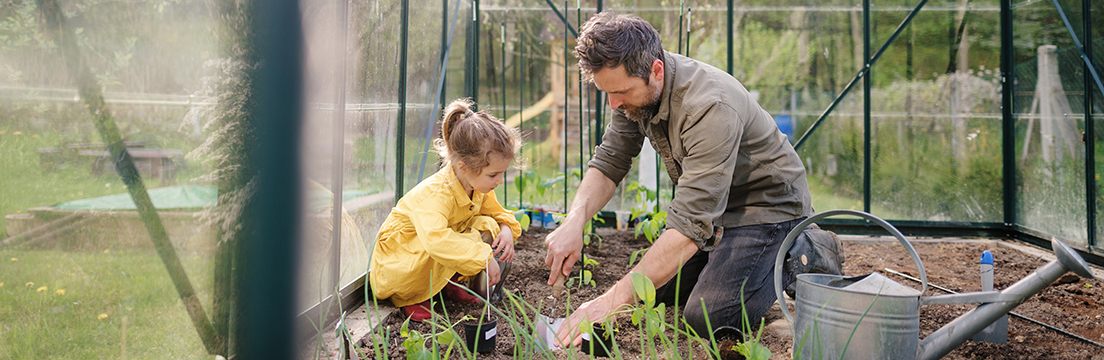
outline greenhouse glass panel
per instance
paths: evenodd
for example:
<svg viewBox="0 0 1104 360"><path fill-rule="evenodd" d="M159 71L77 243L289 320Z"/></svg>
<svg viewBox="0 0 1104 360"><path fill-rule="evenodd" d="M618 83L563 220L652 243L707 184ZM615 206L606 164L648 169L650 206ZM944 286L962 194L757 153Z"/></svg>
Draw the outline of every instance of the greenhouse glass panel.
<svg viewBox="0 0 1104 360"><path fill-rule="evenodd" d="M999 2L993 1L967 3L959 1L931 1L923 8L883 54L873 69L872 101L871 106L873 167L871 196L873 203L885 210L878 215L889 219L939 221L993 222L1003 219L1000 103L999 44L986 40L999 37ZM872 53L884 44L916 5L916 1L879 1L872 11Z"/></svg>
<svg viewBox="0 0 1104 360"><path fill-rule="evenodd" d="M453 100L446 97L441 105L438 90L442 49L440 41L442 28L446 26L442 21L443 9L440 2L415 2L410 2L409 25L407 43L406 83L405 142L403 163L404 167L403 193L416 185L421 181L436 172L439 164L437 154L432 145L432 139L438 135L440 109ZM459 7L460 11L455 13L457 22L456 37L453 41L453 50L463 52L466 37L470 35L472 16L471 2L461 2ZM449 13L453 13L455 8L450 6ZM454 1L448 5L455 5Z"/></svg>
<svg viewBox="0 0 1104 360"><path fill-rule="evenodd" d="M249 65L233 33L248 9L211 9L209 3L196 1L158 2L76 2L47 0L11 2L0 8L0 155L5 160L0 163L0 209L5 214L0 267L0 322L13 327L0 336L0 358L114 358L122 351L134 358L210 358L209 352L225 351L229 305L229 247L240 235L226 225L236 223L232 194L246 186L246 156L232 150L252 146L242 140L244 129L225 127L247 115L234 91L248 86L238 75ZM242 171L218 171L234 165Z"/></svg>
<svg viewBox="0 0 1104 360"><path fill-rule="evenodd" d="M1017 210L1018 223L1032 229L1043 231L1082 245L1086 244L1086 221L1084 165L1084 145L1080 137L1085 128L1081 93L1084 87L1080 54L1064 24L1060 13L1053 2L1021 2L1014 4L1014 88L1014 116L1016 120ZM1078 5L1062 3L1068 18L1068 8ZM1072 24L1076 29L1080 24Z"/></svg>
<svg viewBox="0 0 1104 360"><path fill-rule="evenodd" d="M345 106L343 181L343 210L351 216L370 256L380 226L394 204L396 188L395 174L396 142L398 125L399 34L401 23L398 15L400 2L396 0L348 3L348 19L346 39Z"/></svg>

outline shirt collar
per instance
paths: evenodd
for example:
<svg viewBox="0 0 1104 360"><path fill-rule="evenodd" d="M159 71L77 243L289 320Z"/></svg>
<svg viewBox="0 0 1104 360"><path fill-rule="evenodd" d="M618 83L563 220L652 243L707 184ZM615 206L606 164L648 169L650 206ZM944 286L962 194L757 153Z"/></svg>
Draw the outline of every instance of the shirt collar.
<svg viewBox="0 0 1104 360"><path fill-rule="evenodd" d="M467 205L473 203L474 198L479 196L479 191L473 191L473 197L469 198L466 191L456 175L455 171L450 164L445 167L441 170L445 172L446 180L451 191L457 199L461 199L461 205Z"/></svg>

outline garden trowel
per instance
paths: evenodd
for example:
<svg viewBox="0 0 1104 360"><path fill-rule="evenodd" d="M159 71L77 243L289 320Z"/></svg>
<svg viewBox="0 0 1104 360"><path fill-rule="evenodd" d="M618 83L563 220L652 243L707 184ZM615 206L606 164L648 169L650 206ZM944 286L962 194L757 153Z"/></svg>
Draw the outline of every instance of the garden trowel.
<svg viewBox="0 0 1104 360"><path fill-rule="evenodd" d="M556 345L556 335L559 329L566 319L562 317L553 318L539 313L535 322L535 332L534 337L539 342L543 344L546 349L551 350L557 350L561 349ZM551 299L550 315L553 315L560 303L565 293L565 277L559 276L552 287L552 295L548 297Z"/></svg>

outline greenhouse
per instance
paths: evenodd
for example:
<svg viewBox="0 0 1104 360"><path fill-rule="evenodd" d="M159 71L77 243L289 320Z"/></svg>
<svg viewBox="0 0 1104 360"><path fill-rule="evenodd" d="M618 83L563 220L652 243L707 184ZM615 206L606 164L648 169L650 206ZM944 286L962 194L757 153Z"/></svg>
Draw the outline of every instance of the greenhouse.
<svg viewBox="0 0 1104 360"><path fill-rule="evenodd" d="M563 358L736 359L885 358L1104 359L1104 181L1104 2L1088 0L358 0L253 1L249 0L11 0L0 5L0 302L0 359L164 358L171 359ZM664 50L636 75L626 63L591 62L584 50L626 41L596 41L602 22L587 19L641 19L654 30ZM479 119L506 136L510 151L461 163L447 128ZM756 276L722 272L734 322L722 321L701 289L721 272L718 259L757 266ZM466 219L426 219L424 206L442 191L465 191ZM434 237L440 235L492 255L471 276ZM762 255L716 256L754 227L771 225ZM811 271L800 244L821 241L810 234L831 234L809 254L824 255L826 242L839 257L836 271ZM404 277L416 278L420 298L384 295L384 288ZM653 104L635 105L621 83L656 90ZM566 259L557 251L562 238L579 246ZM734 184L702 186L715 171ZM704 97L717 98L713 112L696 112ZM630 299L597 311L620 290ZM499 146L495 139L476 137L475 148ZM783 219L769 208L796 205ZM380 273L387 262L410 273ZM694 255L666 250L675 241ZM730 129L736 141L712 141ZM426 321L411 307L424 300ZM767 159L765 142L782 154ZM683 275L700 258L699 273Z"/></svg>

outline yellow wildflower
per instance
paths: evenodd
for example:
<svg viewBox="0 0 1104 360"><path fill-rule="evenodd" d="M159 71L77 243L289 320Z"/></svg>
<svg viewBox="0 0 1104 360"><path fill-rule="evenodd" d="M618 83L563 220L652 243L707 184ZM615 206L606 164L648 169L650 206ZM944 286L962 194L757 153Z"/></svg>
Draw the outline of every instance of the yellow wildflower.
<svg viewBox="0 0 1104 360"><path fill-rule="evenodd" d="M28 282L24 285L27 287L31 287L35 284L32 282Z"/></svg>
<svg viewBox="0 0 1104 360"><path fill-rule="evenodd" d="M39 136L38 134L34 134L30 137L34 138L38 138Z"/></svg>
<svg viewBox="0 0 1104 360"><path fill-rule="evenodd" d="M20 131L15 131L11 134L16 135L20 135L23 133Z"/></svg>
<svg viewBox="0 0 1104 360"><path fill-rule="evenodd" d="M63 289L59 289L54 292L58 295L63 295L65 294L65 290Z"/></svg>
<svg viewBox="0 0 1104 360"><path fill-rule="evenodd" d="M4 283L2 282L0 282L0 287L3 287L4 285Z"/></svg>
<svg viewBox="0 0 1104 360"><path fill-rule="evenodd" d="M108 316L108 314L104 313L102 313L98 315L98 319L102 320L107 318Z"/></svg>
<svg viewBox="0 0 1104 360"><path fill-rule="evenodd" d="M6 130L0 130L0 135L6 134Z"/></svg>
<svg viewBox="0 0 1104 360"><path fill-rule="evenodd" d="M42 292L48 290L47 286L42 286L37 289L37 292Z"/></svg>
<svg viewBox="0 0 1104 360"><path fill-rule="evenodd" d="M18 261L18 258L13 257L12 259L11 257L11 261L14 262Z"/></svg>
<svg viewBox="0 0 1104 360"><path fill-rule="evenodd" d="M110 250L109 249L105 249L103 252L104 254L108 254Z"/></svg>

